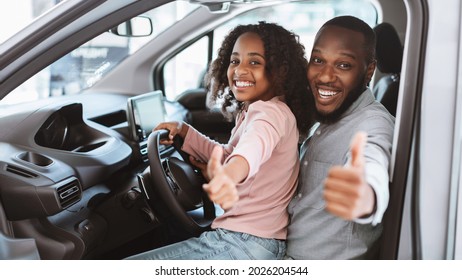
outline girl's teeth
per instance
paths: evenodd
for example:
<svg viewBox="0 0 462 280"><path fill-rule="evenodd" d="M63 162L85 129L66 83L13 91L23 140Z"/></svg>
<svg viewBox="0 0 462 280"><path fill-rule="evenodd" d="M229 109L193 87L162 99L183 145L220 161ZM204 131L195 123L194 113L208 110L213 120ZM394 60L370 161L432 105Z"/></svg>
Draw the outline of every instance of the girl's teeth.
<svg viewBox="0 0 462 280"><path fill-rule="evenodd" d="M236 81L235 84L236 82L236 86L241 87L248 87L253 86L253 83L245 81Z"/></svg>

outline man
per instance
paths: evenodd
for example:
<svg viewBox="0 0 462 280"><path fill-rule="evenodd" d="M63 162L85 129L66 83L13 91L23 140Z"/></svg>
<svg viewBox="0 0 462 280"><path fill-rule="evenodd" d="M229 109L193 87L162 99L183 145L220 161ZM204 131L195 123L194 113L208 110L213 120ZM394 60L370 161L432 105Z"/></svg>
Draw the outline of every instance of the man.
<svg viewBox="0 0 462 280"><path fill-rule="evenodd" d="M380 223L388 203L388 171L393 135L394 119L381 104L376 102L368 86L375 69L375 36L373 31L365 22L350 16L341 16L326 22L317 33L311 55L308 73L311 91L315 98L319 126L313 130L312 136L304 143L301 152L301 169L299 177L299 188L288 209L291 219L288 231L286 256L295 259L349 259L373 257L375 244L382 231ZM358 134L350 145L350 140L358 131L363 131L367 134Z"/></svg>
<svg viewBox="0 0 462 280"><path fill-rule="evenodd" d="M394 119L382 105L375 100L368 86L375 69L375 34L367 24L357 18L349 16L343 16L327 21L317 33L311 55L308 73L310 88L315 100L318 125L312 128L310 135L301 148L300 159L300 169L298 189L288 208L291 219L288 229L286 259L360 259L374 257L376 242L381 234L382 228L380 223L388 203L388 169L391 151L394 125ZM212 200L221 205L236 198L235 186L224 183L211 187L205 189ZM224 171L218 163L222 156L218 154L208 162L208 174Z"/></svg>

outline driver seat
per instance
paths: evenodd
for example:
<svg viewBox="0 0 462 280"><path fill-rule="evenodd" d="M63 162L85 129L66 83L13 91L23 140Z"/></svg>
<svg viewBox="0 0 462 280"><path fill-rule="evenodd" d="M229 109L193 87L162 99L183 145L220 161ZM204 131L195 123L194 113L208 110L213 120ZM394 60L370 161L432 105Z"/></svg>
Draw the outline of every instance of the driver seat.
<svg viewBox="0 0 462 280"><path fill-rule="evenodd" d="M374 30L376 34L376 51L377 67L380 72L384 74L384 75L376 84L373 89L373 93L376 99L383 104L392 115L396 117L396 111L398 96L403 53L403 48L400 40L395 28L390 23L383 22L374 27Z"/></svg>

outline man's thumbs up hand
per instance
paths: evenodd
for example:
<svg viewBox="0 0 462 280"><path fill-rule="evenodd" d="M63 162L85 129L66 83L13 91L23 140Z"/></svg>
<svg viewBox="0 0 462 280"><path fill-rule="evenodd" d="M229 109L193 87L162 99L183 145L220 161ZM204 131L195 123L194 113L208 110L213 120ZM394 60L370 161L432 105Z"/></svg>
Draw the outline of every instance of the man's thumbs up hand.
<svg viewBox="0 0 462 280"><path fill-rule="evenodd" d="M358 132L354 136L350 146L351 157L350 164L345 166L335 166L330 169L324 184L324 197L326 204L326 209L333 214L348 220L352 220L363 216L372 214L375 203L375 195L371 186L369 186L365 179L365 163L364 150L367 140L367 134L363 132Z"/></svg>

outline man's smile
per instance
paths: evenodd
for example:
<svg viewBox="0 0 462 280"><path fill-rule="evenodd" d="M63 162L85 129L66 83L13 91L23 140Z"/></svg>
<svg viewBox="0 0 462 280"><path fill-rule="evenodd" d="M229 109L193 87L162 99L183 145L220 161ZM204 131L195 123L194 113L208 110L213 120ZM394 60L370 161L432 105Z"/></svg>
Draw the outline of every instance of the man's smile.
<svg viewBox="0 0 462 280"><path fill-rule="evenodd" d="M332 97L340 93L342 91L337 91L321 89L318 89L319 96L323 99L331 98Z"/></svg>

